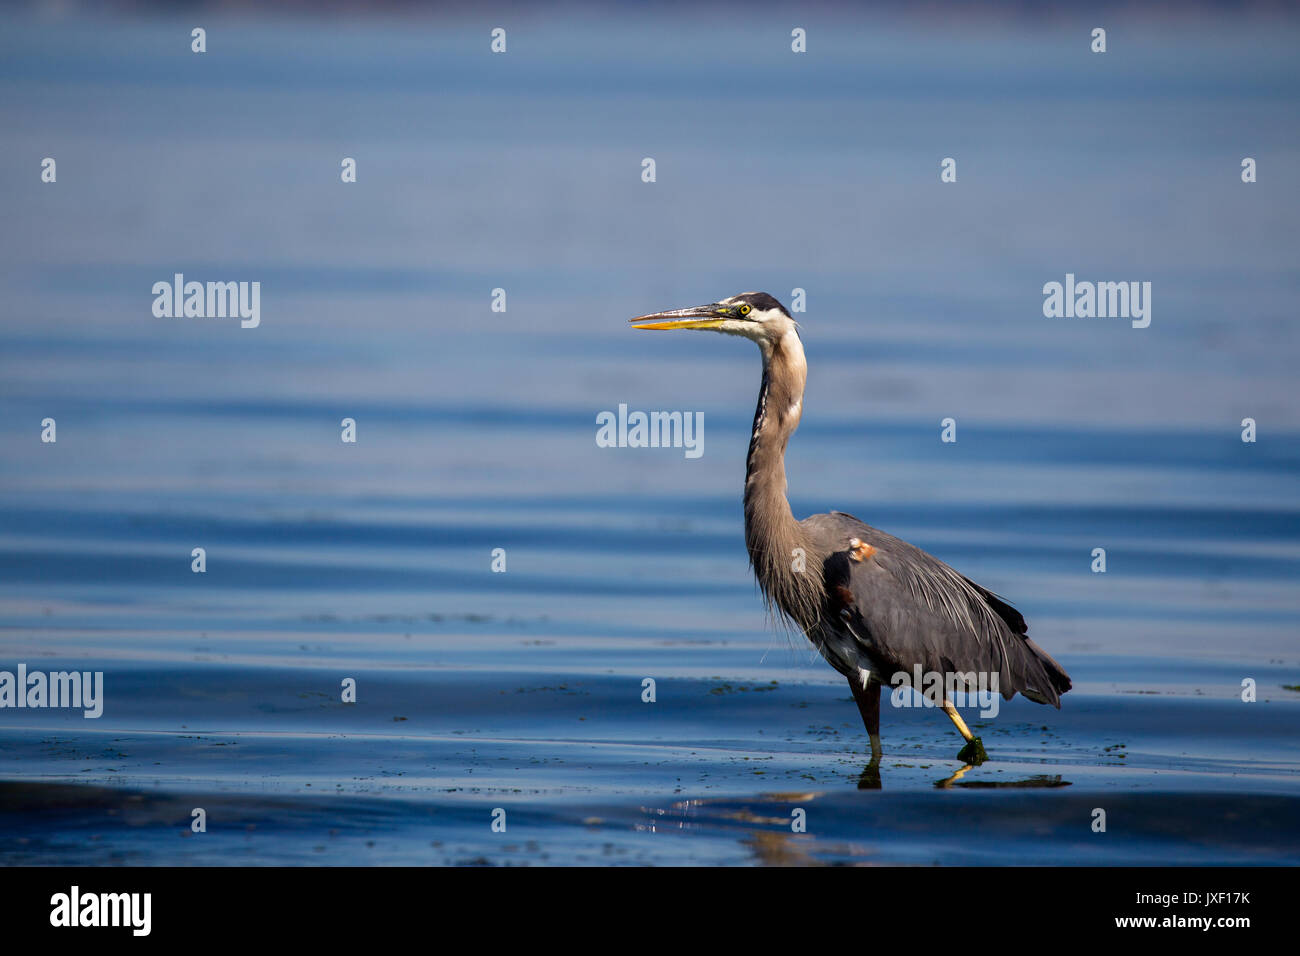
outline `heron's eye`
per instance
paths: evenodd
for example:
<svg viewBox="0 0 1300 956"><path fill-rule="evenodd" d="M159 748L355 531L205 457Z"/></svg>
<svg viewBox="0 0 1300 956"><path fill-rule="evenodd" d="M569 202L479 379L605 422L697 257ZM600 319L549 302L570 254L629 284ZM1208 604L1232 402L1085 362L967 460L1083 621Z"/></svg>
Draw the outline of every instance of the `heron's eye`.
<svg viewBox="0 0 1300 956"><path fill-rule="evenodd" d="M747 304L743 304L739 307L738 311L741 316L747 316L751 311L751 306Z"/></svg>

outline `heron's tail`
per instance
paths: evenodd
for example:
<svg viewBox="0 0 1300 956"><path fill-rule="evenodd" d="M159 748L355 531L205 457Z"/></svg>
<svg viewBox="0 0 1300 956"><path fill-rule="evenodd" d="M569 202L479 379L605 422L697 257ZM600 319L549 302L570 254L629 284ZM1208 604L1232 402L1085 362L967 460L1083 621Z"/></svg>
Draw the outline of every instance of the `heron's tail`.
<svg viewBox="0 0 1300 956"><path fill-rule="evenodd" d="M1070 677L1058 663L1031 639L1023 636L1024 645L1033 655L1050 684L1050 689L1044 688L1040 691L1033 688L1027 688L1021 691L1024 696L1036 702L1050 704L1060 708L1059 697L1070 690L1072 686Z"/></svg>

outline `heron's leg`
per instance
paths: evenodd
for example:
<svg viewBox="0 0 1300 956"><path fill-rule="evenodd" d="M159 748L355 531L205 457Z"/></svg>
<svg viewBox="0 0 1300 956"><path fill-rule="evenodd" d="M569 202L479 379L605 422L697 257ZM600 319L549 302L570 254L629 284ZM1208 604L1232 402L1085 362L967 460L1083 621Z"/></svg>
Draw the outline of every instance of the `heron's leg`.
<svg viewBox="0 0 1300 956"><path fill-rule="evenodd" d="M966 741L966 745L959 753L958 758L972 765L978 765L986 760L987 756L981 740L973 735L951 701L945 697L942 703L943 709Z"/></svg>
<svg viewBox="0 0 1300 956"><path fill-rule="evenodd" d="M881 750L879 732L880 712L880 684L878 680L869 680L866 688L861 687L860 683L850 678L848 682L868 734L873 757L879 757Z"/></svg>
<svg viewBox="0 0 1300 956"><path fill-rule="evenodd" d="M957 729L967 742L973 741L974 737L957 710L950 700L945 697L942 704L942 708L955 725Z"/></svg>

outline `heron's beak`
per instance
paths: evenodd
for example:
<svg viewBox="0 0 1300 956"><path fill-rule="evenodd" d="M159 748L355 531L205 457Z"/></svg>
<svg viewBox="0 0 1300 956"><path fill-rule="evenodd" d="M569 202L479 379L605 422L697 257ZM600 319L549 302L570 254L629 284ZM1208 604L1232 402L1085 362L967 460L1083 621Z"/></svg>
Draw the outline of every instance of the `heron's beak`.
<svg viewBox="0 0 1300 956"><path fill-rule="evenodd" d="M629 320L634 328L644 330L704 329L718 328L730 317L732 311L729 307L715 304L655 313L634 318Z"/></svg>

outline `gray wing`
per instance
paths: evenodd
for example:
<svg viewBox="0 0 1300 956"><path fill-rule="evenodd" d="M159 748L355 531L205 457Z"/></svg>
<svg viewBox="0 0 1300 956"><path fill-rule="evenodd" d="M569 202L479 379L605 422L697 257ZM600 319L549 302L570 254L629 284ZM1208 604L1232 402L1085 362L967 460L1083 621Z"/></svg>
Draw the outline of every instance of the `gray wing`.
<svg viewBox="0 0 1300 956"><path fill-rule="evenodd" d="M838 511L805 519L801 524L827 556L823 564L828 604L823 615L823 626L846 630L886 677L900 670L910 674L918 663L923 671L943 674L981 672L998 675L1000 692L1008 700L1018 691L1031 700L1059 707L1059 696L1071 688L1070 678L1060 666L1028 637L1024 619L1012 606L919 548ZM851 550L852 538L870 547Z"/></svg>

